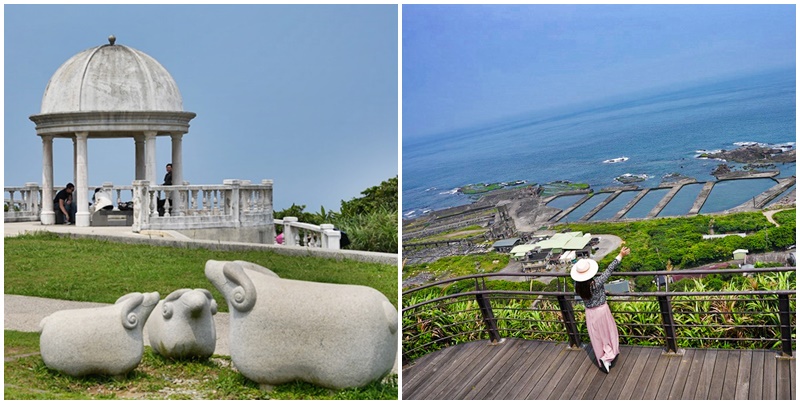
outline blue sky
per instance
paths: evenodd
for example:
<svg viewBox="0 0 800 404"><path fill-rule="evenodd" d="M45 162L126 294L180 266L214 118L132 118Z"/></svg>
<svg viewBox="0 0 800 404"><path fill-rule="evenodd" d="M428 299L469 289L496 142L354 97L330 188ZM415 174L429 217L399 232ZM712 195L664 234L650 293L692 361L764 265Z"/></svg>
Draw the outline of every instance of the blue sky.
<svg viewBox="0 0 800 404"><path fill-rule="evenodd" d="M545 110L630 94L775 69L795 66L795 4L785 5L409 5L403 6L403 94L403 139L426 136L531 112Z"/></svg>
<svg viewBox="0 0 800 404"><path fill-rule="evenodd" d="M184 178L192 184L221 184L224 179L235 178L259 182L263 179L274 179L274 207L277 211L295 203L308 205L306 211L339 210L341 201L360 196L360 192L398 174L398 7L394 5L318 6L244 5L234 6L208 5L4 5L4 185L20 186L27 182L41 183L41 141L29 116L39 113L43 92L52 74L70 57L86 49L107 43L107 36L114 34L119 44L135 48L155 58L170 72L182 92L184 110L197 113L183 139ZM134 174L134 144L132 138L89 141L89 185L110 181L116 184L131 184ZM55 139L55 185L72 181L72 141ZM163 178L163 167L172 157L169 137L157 138L158 179Z"/></svg>

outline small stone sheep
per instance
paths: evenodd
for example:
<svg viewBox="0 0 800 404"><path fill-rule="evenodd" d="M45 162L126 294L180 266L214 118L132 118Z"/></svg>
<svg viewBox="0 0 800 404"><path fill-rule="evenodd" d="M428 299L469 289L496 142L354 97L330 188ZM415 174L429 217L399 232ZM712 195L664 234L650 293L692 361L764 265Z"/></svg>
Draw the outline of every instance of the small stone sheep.
<svg viewBox="0 0 800 404"><path fill-rule="evenodd" d="M384 295L374 289L365 286L328 284L282 279L267 269L247 262L227 262L208 260L205 270L206 277L225 295L230 311L230 338L231 358L236 368L246 377L262 385L275 385L297 380L304 381L324 387L337 389L363 386L388 374L396 361L398 342L398 312Z"/></svg>
<svg viewBox="0 0 800 404"><path fill-rule="evenodd" d="M214 352L216 344L216 333L213 315L217 313L217 304L208 290L204 289L180 289L171 293L157 305L147 322L146 329L151 347L162 356L175 359L186 359L190 358L205 359L211 356Z"/></svg>
<svg viewBox="0 0 800 404"><path fill-rule="evenodd" d="M119 298L114 305L97 308L66 310L55 312L41 321L40 351L45 365L49 368L73 376L96 375L122 375L131 371L140 363L143 353L143 325L160 298L157 292L150 293L130 293Z"/></svg>

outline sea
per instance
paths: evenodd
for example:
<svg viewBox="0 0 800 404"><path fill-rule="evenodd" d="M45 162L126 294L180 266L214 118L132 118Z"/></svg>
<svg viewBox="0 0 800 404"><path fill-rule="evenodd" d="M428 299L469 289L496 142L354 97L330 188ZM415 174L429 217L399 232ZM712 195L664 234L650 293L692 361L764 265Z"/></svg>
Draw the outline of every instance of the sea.
<svg viewBox="0 0 800 404"><path fill-rule="evenodd" d="M470 184L523 181L543 184L554 181L586 182L595 190L622 184L615 179L626 174L637 175L646 180L635 183L642 188L656 187L667 174L677 173L703 181L715 180L711 172L721 161L699 158L703 152L733 149L746 144L757 143L790 149L796 146L796 90L794 69L774 71L685 87L658 91L559 110L537 111L510 119L460 129L445 133L403 140L402 183L402 207L404 219L413 218L431 211L472 203L477 197L457 192L460 187ZM781 177L796 175L796 162L776 165Z"/></svg>

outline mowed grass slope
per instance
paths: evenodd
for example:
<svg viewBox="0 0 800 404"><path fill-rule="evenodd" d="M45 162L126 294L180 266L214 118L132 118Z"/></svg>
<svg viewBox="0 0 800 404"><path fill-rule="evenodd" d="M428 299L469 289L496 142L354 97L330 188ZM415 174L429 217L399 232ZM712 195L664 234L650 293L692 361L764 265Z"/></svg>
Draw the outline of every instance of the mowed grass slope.
<svg viewBox="0 0 800 404"><path fill-rule="evenodd" d="M270 269L282 278L336 284L353 284L369 286L380 291L397 307L397 266L391 265L309 257L286 256L267 251L221 251L127 244L87 239L75 239L48 233L4 238L4 293L78 301L113 303L120 297L131 292L159 292L162 298L173 291L182 288L203 288L211 291L218 303L220 311L227 311L227 305L223 297L205 277L204 268L207 260L233 261L240 260L252 262Z"/></svg>

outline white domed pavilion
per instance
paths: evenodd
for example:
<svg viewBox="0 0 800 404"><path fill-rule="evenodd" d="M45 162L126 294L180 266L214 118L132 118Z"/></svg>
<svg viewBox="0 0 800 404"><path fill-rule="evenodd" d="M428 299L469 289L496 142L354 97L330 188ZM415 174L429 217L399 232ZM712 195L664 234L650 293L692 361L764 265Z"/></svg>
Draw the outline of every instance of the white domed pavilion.
<svg viewBox="0 0 800 404"><path fill-rule="evenodd" d="M53 138L72 138L75 146L76 201L78 208L75 221L77 226L89 226L87 182L88 171L87 140L93 138L133 138L136 156L135 179L156 184L156 136L172 136L173 184L181 184L183 180L182 152L181 147L182 136L189 131L189 121L197 115L183 110L181 94L173 78L161 64L145 53L127 46L115 44L115 38L110 36L109 43L82 51L65 62L52 76L44 92L40 113L29 118L36 123L36 132L43 140L43 197L42 224L55 224L55 215L52 204L53 194Z"/></svg>

